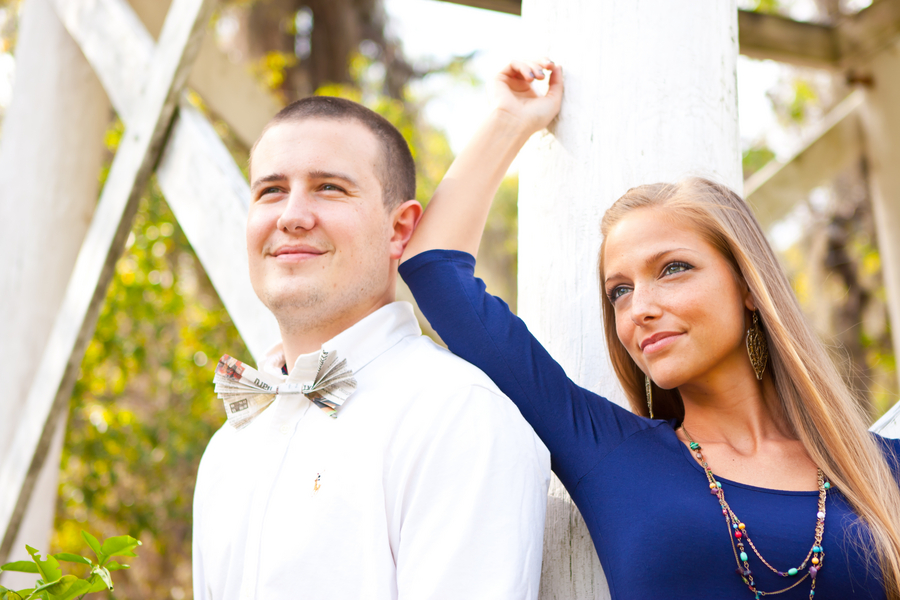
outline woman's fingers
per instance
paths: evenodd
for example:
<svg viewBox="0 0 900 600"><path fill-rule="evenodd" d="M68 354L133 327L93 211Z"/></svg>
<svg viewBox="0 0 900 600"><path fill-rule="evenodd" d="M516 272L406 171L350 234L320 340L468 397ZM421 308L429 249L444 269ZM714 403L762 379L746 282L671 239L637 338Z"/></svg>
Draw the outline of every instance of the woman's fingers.
<svg viewBox="0 0 900 600"><path fill-rule="evenodd" d="M501 75L514 78L519 78L529 82L533 80L536 76L532 64L525 61L512 61L506 68L501 71Z"/></svg>

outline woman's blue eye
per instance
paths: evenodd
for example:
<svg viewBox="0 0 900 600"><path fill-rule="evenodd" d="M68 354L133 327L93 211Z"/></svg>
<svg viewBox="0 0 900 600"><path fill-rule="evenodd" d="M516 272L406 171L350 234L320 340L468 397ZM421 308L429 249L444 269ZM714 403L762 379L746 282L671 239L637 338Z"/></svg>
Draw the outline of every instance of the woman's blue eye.
<svg viewBox="0 0 900 600"><path fill-rule="evenodd" d="M669 275L686 271L693 269L692 265L682 262L673 262L668 265L664 268L663 275Z"/></svg>
<svg viewBox="0 0 900 600"><path fill-rule="evenodd" d="M619 298L629 291L629 288L625 286L616 286L607 294L610 302L614 304Z"/></svg>

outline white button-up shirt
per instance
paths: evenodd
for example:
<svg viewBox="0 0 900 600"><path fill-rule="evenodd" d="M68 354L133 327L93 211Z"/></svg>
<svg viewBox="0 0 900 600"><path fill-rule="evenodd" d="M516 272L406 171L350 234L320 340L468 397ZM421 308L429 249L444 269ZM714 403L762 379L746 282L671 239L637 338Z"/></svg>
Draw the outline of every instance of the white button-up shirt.
<svg viewBox="0 0 900 600"><path fill-rule="evenodd" d="M514 406L482 372L422 336L409 303L397 302L381 308L322 346L347 360L359 385L333 419L301 395L281 396L245 429L237 431L227 424L214 435L201 461L194 501L194 597L198 600L355 599L536 599L539 585L550 454ZM315 376L319 353L299 356L287 379L292 382L311 381ZM262 370L281 377L284 355L278 347L267 358Z"/></svg>

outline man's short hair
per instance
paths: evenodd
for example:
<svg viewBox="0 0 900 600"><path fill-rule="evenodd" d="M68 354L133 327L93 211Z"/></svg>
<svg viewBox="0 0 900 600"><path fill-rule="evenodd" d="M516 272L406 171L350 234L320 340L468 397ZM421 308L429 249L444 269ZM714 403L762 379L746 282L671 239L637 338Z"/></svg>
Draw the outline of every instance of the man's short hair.
<svg viewBox="0 0 900 600"><path fill-rule="evenodd" d="M398 129L382 116L356 102L342 98L327 96L311 96L295 101L278 112L265 127L260 139L269 128L284 122L297 122L309 119L330 119L338 121L354 120L367 128L377 139L381 147L381 158L378 170L378 177L382 187L383 200L386 208L391 210L405 201L416 198L416 174L415 165L409 146Z"/></svg>

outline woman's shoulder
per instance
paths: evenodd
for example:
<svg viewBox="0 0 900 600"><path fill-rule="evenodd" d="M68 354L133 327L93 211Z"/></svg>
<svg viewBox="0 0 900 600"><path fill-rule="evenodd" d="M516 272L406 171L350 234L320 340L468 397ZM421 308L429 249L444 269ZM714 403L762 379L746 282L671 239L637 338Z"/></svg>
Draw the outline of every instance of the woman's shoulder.
<svg viewBox="0 0 900 600"><path fill-rule="evenodd" d="M900 481L900 439L885 437L876 433L872 433L872 435L881 448L888 463L896 478Z"/></svg>

